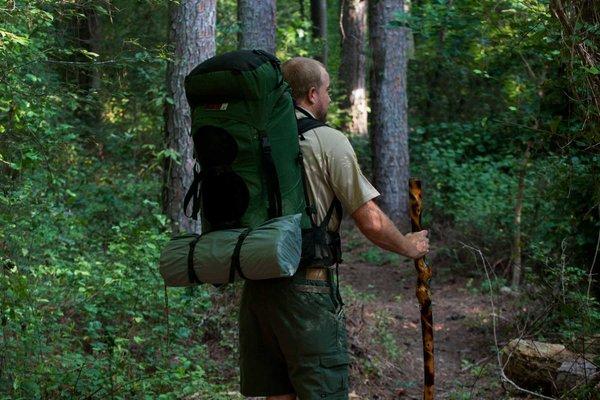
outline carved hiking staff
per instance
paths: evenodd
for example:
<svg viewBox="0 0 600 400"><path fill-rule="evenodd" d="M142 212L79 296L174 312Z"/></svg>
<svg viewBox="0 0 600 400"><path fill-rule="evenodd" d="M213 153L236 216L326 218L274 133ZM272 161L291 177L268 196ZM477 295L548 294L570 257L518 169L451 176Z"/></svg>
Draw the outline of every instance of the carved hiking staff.
<svg viewBox="0 0 600 400"><path fill-rule="evenodd" d="M415 265L418 275L417 281L416 294L420 307L423 348L424 368L424 377L423 400L432 400L434 397L434 353L433 330L433 323L431 301L431 295L429 287L429 282L432 275L431 269L425 262L424 256L422 258L415 260ZM421 181L412 177L409 181L410 201L410 215L412 232L417 232L422 230L421 223L422 201Z"/></svg>

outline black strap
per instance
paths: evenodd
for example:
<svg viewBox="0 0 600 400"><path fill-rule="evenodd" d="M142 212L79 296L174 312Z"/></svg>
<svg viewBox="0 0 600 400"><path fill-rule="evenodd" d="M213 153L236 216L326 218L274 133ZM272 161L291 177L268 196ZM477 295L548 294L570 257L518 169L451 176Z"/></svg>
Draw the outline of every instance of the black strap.
<svg viewBox="0 0 600 400"><path fill-rule="evenodd" d="M298 133L300 137L301 140L305 140L305 138L303 134L308 131L319 127L327 126L328 125L324 123L315 119L309 118L302 118L297 120L298 128Z"/></svg>
<svg viewBox="0 0 600 400"><path fill-rule="evenodd" d="M328 230L328 226L334 211L335 211L340 224L343 217L343 211L341 203L335 196L320 226L320 230L326 233L327 241L330 248L332 252L333 260L336 264L343 262L341 256L342 256L341 241L339 231L333 232Z"/></svg>
<svg viewBox="0 0 600 400"><path fill-rule="evenodd" d="M194 167L193 173L194 175L193 180L184 198L184 203L183 208L184 214L189 218L196 220L200 209L200 202L199 200L201 187L202 175L201 173L197 171L197 163ZM190 216L187 213L188 206L191 200L193 200L192 207L192 212Z"/></svg>
<svg viewBox="0 0 600 400"><path fill-rule="evenodd" d="M343 302L340 291L339 284L339 264L340 263L336 262L336 276L337 296L338 301L339 299L340 310L337 312L340 312L345 303Z"/></svg>
<svg viewBox="0 0 600 400"><path fill-rule="evenodd" d="M308 189L306 172L303 161L303 155L300 151L298 157L298 162L300 166L301 174L301 178L303 189L305 204L305 210L308 216L310 221L313 228L317 228L318 226L316 222L316 208L311 204L308 193Z"/></svg>
<svg viewBox="0 0 600 400"><path fill-rule="evenodd" d="M187 263L188 269L188 276L191 284L200 284L202 283L196 274L194 267L193 261L194 257L194 253L195 247L201 236L199 236L193 240L189 245L188 260L187 258L188 264Z"/></svg>
<svg viewBox="0 0 600 400"><path fill-rule="evenodd" d="M248 235L252 229L248 228L239 235L231 260L229 278L229 283L233 283L235 278L235 271L237 270L238 274L244 279L247 279L243 273L241 269L240 262L240 253L243 242Z"/></svg>
<svg viewBox="0 0 600 400"><path fill-rule="evenodd" d="M305 201L306 207L305 209L311 223L312 239L315 243L324 244L328 245L332 251L333 261L337 265L341 260L341 243L338 232L331 232L327 230L330 221L334 211L335 211L339 221L341 222L343 215L343 211L341 203L337 197L334 198L321 224L316 224L317 210L311 203L308 194L307 175L304 166L302 153L300 152L298 158L301 170L301 175ZM298 133L300 140L305 140L304 133L310 130L327 125L323 122L316 119L307 111L300 107L294 102L295 109L307 117L297 119ZM338 292L338 296L341 304L341 297ZM305 263L311 262L304 260Z"/></svg>
<svg viewBox="0 0 600 400"><path fill-rule="evenodd" d="M301 171L301 177L303 188L305 203L305 210L311 223L312 229L317 228L316 217L317 211L315 207L311 204L308 193L307 177L304 165L302 152L300 152L298 156L298 161ZM326 124L313 118L312 115L302 108L296 105L294 100L294 108L307 117L298 119L297 121L298 134L301 140L305 140L304 133L312 129L323 126L327 126Z"/></svg>
<svg viewBox="0 0 600 400"><path fill-rule="evenodd" d="M264 173L267 187L269 207L268 208L268 218L271 219L282 215L282 204L279 180L275 165L272 156L270 143L266 132L261 132L260 135L262 163Z"/></svg>
<svg viewBox="0 0 600 400"><path fill-rule="evenodd" d="M304 133L308 131L319 127L328 126L327 124L323 122L316 119L305 110L298 106L294 108L307 117L298 119L297 118L298 134L301 140L305 140Z"/></svg>
<svg viewBox="0 0 600 400"><path fill-rule="evenodd" d="M339 221L341 222L343 215L343 209L341 203L337 197L334 197L334 198L328 210L324 219L321 224L321 228L327 229L327 225L328 226L334 211L336 212L336 215Z"/></svg>

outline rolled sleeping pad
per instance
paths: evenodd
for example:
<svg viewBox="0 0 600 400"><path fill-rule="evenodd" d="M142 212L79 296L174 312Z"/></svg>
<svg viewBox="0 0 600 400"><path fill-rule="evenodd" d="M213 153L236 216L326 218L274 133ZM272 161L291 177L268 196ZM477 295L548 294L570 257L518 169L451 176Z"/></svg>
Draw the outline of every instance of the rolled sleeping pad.
<svg viewBox="0 0 600 400"><path fill-rule="evenodd" d="M222 284L230 282L230 276L237 280L242 278L232 263L235 250L241 235L248 229L241 228L213 231L202 235L188 234L173 237L162 251L159 261L159 271L167 286L176 287L185 287L195 285L188 267L190 259L193 266L193 272L201 283ZM239 266L246 279L257 280L293 276L299 266L301 253L302 239L300 223L301 214L294 214L271 219L249 231L241 243L239 251ZM193 257L190 257L190 249L193 249ZM235 271L230 275L232 267ZM195 245L190 246L194 241Z"/></svg>

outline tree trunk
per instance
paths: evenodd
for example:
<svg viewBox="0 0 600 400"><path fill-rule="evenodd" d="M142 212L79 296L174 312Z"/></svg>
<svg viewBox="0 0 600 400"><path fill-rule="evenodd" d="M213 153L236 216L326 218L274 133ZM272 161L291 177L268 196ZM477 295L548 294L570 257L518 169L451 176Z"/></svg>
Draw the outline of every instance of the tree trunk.
<svg viewBox="0 0 600 400"><path fill-rule="evenodd" d="M82 64L75 69L77 84L82 93L87 97L78 109L77 113L89 126L94 126L100 123L102 115L102 108L98 97L101 84L100 69L92 63L98 60L85 54L78 54L75 60ZM82 5L77 9L78 13L75 20L75 32L78 46L91 53L100 54L101 50L100 46L102 37L100 18L96 9L91 8L87 5Z"/></svg>
<svg viewBox="0 0 600 400"><path fill-rule="evenodd" d="M346 96L343 107L347 108L351 119L346 128L351 133L362 135L366 135L368 131L367 124L366 71L366 60L365 47L367 27L367 0L342 0L342 50L339 77L343 84Z"/></svg>
<svg viewBox="0 0 600 400"><path fill-rule="evenodd" d="M319 40L322 46L322 50L320 55L314 57L319 60L324 64L327 65L328 54L327 31L327 0L311 0L311 18L313 26L313 37Z"/></svg>
<svg viewBox="0 0 600 400"><path fill-rule="evenodd" d="M238 21L240 28L239 37L239 49L261 49L274 54L276 49L276 4L275 0L238 0Z"/></svg>
<svg viewBox="0 0 600 400"><path fill-rule="evenodd" d="M171 3L169 39L173 46L174 51L173 58L167 69L167 84L168 96L173 100L172 104L166 104L166 148L174 150L181 157L177 161L170 158L165 158L165 179L163 191L163 208L170 220L173 233L182 230L199 232L199 224L186 217L182 206L184 195L192 180L194 163L193 154L193 146L190 134L191 125L190 110L185 96L184 85L184 78L196 65L215 54L216 48L215 36L216 14L216 0L180 0L180 3Z"/></svg>
<svg viewBox="0 0 600 400"><path fill-rule="evenodd" d="M527 168L531 154L532 143L530 140L527 145L519 174L517 191L515 203L514 226L513 236L512 261L512 279L511 284L514 290L518 290L521 282L522 272L522 236L521 231L522 211L524 198L525 184L525 180Z"/></svg>
<svg viewBox="0 0 600 400"><path fill-rule="evenodd" d="M96 54L100 54L101 50L100 46L102 38L101 24L98 12L94 9L85 12L89 33L89 50ZM91 76L90 81L90 88L92 91L99 92L101 85L101 80L99 68L93 66L90 73Z"/></svg>
<svg viewBox="0 0 600 400"><path fill-rule="evenodd" d="M407 118L407 90L406 81L408 46L408 28L388 27L397 10L402 10L403 1L383 0L371 0L369 6L369 26L373 63L371 70L371 109L370 122L372 138L372 145L374 184L381 193L378 203L399 228L405 232L409 230L408 217L408 192L407 183L409 179L408 127Z"/></svg>

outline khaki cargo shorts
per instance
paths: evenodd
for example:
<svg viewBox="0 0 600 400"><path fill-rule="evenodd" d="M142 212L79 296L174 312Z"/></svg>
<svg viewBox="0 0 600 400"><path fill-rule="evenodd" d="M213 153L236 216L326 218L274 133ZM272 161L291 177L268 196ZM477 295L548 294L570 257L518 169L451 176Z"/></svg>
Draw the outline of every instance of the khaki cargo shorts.
<svg viewBox="0 0 600 400"><path fill-rule="evenodd" d="M296 393L299 400L333 399L348 400L348 368L347 337L343 307L335 286L326 281L306 279L302 269L292 278L245 282L240 308L239 321L240 337L239 341L240 359L241 393L246 396L269 396Z"/></svg>

